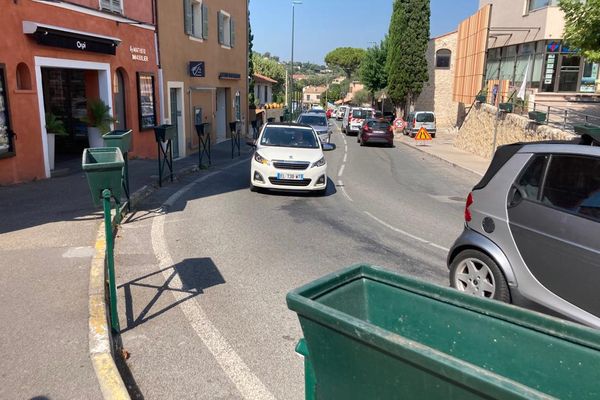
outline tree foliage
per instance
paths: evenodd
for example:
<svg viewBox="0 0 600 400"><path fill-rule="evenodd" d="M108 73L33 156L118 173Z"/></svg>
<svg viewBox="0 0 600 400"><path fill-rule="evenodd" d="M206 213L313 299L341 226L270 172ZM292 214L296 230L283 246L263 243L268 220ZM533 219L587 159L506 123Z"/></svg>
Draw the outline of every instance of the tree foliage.
<svg viewBox="0 0 600 400"><path fill-rule="evenodd" d="M596 62L600 62L600 0L587 0L583 2L579 0L561 0L559 4L565 15L565 26L564 39L571 47L580 49L582 54L590 61Z"/></svg>
<svg viewBox="0 0 600 400"><path fill-rule="evenodd" d="M256 103L256 100L254 90L255 84L253 76L254 74L254 69L253 56L248 57L249 85L249 89L248 104L252 105ZM248 48L248 54L253 55L253 44L254 34L253 36L250 20L250 12L248 12L248 41L249 39Z"/></svg>
<svg viewBox="0 0 600 400"><path fill-rule="evenodd" d="M342 93L342 89L340 84L330 84L328 89L326 93L321 96L321 105L325 107L327 102L333 103L338 100L342 98L343 98Z"/></svg>
<svg viewBox="0 0 600 400"><path fill-rule="evenodd" d="M357 71L366 53L364 49L347 47L341 47L335 49L327 54L324 61L331 67L340 67L349 79L353 73Z"/></svg>
<svg viewBox="0 0 600 400"><path fill-rule="evenodd" d="M371 103L372 99L371 94L367 89L361 89L353 94L353 96L352 103L358 106L360 106L367 103Z"/></svg>
<svg viewBox="0 0 600 400"><path fill-rule="evenodd" d="M393 11L389 29L387 46L388 50L386 65L388 77L388 96L396 107L402 108L406 106L410 107L421 92L425 83L428 79L428 74L426 54L428 45L430 12L430 0L394 0Z"/></svg>
<svg viewBox="0 0 600 400"><path fill-rule="evenodd" d="M360 79L372 96L373 97L376 92L381 90L387 86L387 72L385 67L387 58L387 37L378 45L376 45L368 49L359 69Z"/></svg>
<svg viewBox="0 0 600 400"><path fill-rule="evenodd" d="M253 53L252 57L254 69L254 73L266 76L277 81L277 83L273 85L273 97L278 99L278 95L284 92L286 73L285 67L272 59L264 57L258 53Z"/></svg>

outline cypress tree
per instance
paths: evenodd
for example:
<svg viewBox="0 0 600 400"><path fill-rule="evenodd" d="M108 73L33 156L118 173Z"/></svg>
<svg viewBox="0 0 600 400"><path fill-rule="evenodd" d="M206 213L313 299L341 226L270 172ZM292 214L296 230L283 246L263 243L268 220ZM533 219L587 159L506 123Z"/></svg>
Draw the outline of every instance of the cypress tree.
<svg viewBox="0 0 600 400"><path fill-rule="evenodd" d="M424 84L428 79L428 72L426 55L429 37L430 0L395 0L388 35L388 54L386 64L388 79L388 96L398 109L411 108L423 88Z"/></svg>

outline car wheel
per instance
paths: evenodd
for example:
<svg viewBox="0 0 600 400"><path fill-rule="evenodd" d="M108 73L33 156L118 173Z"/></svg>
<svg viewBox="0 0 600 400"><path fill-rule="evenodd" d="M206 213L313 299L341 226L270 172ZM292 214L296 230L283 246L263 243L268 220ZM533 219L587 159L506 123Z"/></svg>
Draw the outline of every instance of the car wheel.
<svg viewBox="0 0 600 400"><path fill-rule="evenodd" d="M506 280L502 272L494 260L485 254L477 250L465 250L457 255L451 264L450 269L450 285L460 291L480 297L491 298L508 303L510 303L510 291Z"/></svg>

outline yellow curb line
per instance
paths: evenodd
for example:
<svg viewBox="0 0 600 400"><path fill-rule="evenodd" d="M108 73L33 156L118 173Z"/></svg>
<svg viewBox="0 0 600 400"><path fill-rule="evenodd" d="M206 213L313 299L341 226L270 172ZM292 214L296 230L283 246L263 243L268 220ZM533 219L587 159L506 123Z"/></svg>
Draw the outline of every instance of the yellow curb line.
<svg viewBox="0 0 600 400"><path fill-rule="evenodd" d="M112 352L112 339L108 319L106 300L105 258L106 242L104 222L102 222L99 228L95 245L95 254L91 263L89 289L89 332L88 336L90 356L104 399L109 400L117 399L130 400L129 394L115 363Z"/></svg>

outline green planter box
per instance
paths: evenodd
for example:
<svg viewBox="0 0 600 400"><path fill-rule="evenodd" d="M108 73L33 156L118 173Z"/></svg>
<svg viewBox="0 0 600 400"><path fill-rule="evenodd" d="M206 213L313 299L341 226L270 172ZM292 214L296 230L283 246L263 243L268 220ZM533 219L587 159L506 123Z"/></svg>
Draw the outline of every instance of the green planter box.
<svg viewBox="0 0 600 400"><path fill-rule="evenodd" d="M514 105L511 103L499 103L499 108L500 110L508 113L512 113Z"/></svg>
<svg viewBox="0 0 600 400"><path fill-rule="evenodd" d="M547 113L536 111L529 111L528 115L530 120L532 120L539 124L542 124L546 122Z"/></svg>
<svg viewBox="0 0 600 400"><path fill-rule="evenodd" d="M132 130L114 130L110 132L103 135L102 137L104 141L105 147L118 147L122 153L126 153L130 151L131 138L131 134Z"/></svg>
<svg viewBox="0 0 600 400"><path fill-rule="evenodd" d="M474 297L455 290L430 284L390 272L378 267L359 265L332 274L291 292L287 296L287 306L298 314L307 347L299 346L298 351L308 353L307 398L326 399L417 399L421 400L522 399L546 399L553 398L586 400L600 398L598 375L600 368L600 332L595 330L495 301Z"/></svg>
<svg viewBox="0 0 600 400"><path fill-rule="evenodd" d="M95 207L102 205L102 192L105 188L111 190L113 197L120 200L122 188L122 172L124 161L120 148L115 147L106 147L102 148L88 148L84 150L82 157L82 168L85 173Z"/></svg>
<svg viewBox="0 0 600 400"><path fill-rule="evenodd" d="M583 135L587 134L588 135L600 135L600 126L593 125L587 124L583 124L581 125L574 125L574 130L576 134Z"/></svg>
<svg viewBox="0 0 600 400"><path fill-rule="evenodd" d="M485 95L477 95L476 97L476 101L480 102L481 103L485 103L487 100L487 96Z"/></svg>
<svg viewBox="0 0 600 400"><path fill-rule="evenodd" d="M169 140L173 140L176 136L177 133L175 127L177 126L173 125L161 125L159 126L155 126L154 128L156 141L159 142L164 142Z"/></svg>

